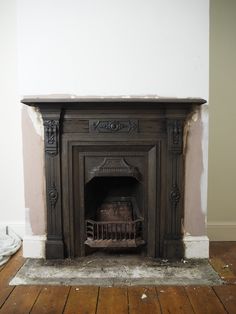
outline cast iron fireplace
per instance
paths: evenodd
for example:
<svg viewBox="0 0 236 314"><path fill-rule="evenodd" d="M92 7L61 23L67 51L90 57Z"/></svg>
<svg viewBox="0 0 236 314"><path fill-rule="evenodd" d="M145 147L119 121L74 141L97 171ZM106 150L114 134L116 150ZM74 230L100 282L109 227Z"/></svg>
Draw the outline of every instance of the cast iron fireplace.
<svg viewBox="0 0 236 314"><path fill-rule="evenodd" d="M183 142L185 122L198 106L206 102L202 99L126 98L69 98L65 99L39 98L24 99L22 102L27 105L39 107L42 114L45 133L45 163L47 210L47 226L46 259L72 258L81 257L100 250L125 252L130 251L150 257L175 258L183 257L182 229L184 218L184 165Z"/></svg>

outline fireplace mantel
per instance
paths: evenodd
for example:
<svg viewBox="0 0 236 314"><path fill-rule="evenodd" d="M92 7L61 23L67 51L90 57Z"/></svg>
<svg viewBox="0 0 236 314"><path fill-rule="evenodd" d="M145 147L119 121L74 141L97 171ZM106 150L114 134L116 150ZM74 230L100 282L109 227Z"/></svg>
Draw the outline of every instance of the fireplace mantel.
<svg viewBox="0 0 236 314"><path fill-rule="evenodd" d="M170 107L175 108L179 107L183 108L187 108L196 105L201 105L207 102L205 99L199 98L173 98L153 96L117 96L111 97L107 96L81 97L70 96L70 97L64 96L66 97L41 96L37 96L33 97L25 97L21 102L27 105L31 106L46 107L75 108L79 108L85 106L88 108L93 107L97 107L102 104L107 107L116 105L125 106L133 106L131 105L139 106L143 106L144 103L149 107L156 108L154 107L168 108Z"/></svg>
<svg viewBox="0 0 236 314"><path fill-rule="evenodd" d="M46 192L47 198L47 227L46 258L55 259L69 257L85 256L85 232L86 208L84 199L86 182L96 175L100 176L108 164L115 164L110 168L111 176L115 176L116 164L120 165L121 170L130 172L127 176L136 176L143 186L143 201L145 205L143 211L145 226L144 237L146 242L145 255L152 257L183 257L182 227L184 216L184 169L183 142L184 126L190 114L207 101L200 98L123 97L122 97L25 97L21 103L39 108L42 114L44 127Z"/></svg>

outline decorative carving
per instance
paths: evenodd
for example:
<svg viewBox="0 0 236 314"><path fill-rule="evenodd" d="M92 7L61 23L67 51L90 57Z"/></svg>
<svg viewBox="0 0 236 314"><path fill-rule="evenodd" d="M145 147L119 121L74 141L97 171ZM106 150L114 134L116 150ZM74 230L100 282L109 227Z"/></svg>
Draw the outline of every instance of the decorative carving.
<svg viewBox="0 0 236 314"><path fill-rule="evenodd" d="M119 158L111 157L109 158L104 158L103 162L98 166L93 168L89 171L89 179L90 181L93 177L106 176L128 176L133 177L140 181L141 177L139 170L135 167L127 163L124 158Z"/></svg>
<svg viewBox="0 0 236 314"><path fill-rule="evenodd" d="M173 144L175 145L179 145L179 144L181 140L181 136L180 138L181 132L181 127L179 121L175 120L173 126Z"/></svg>
<svg viewBox="0 0 236 314"><path fill-rule="evenodd" d="M51 207L51 208L55 208L58 198L58 192L54 183L51 187L52 188L49 188L48 192L48 196Z"/></svg>
<svg viewBox="0 0 236 314"><path fill-rule="evenodd" d="M136 120L90 120L90 131L92 132L105 133L119 133L117 132L124 133L137 132L138 130L138 121Z"/></svg>
<svg viewBox="0 0 236 314"><path fill-rule="evenodd" d="M181 120L169 120L167 129L168 131L168 150L174 153L180 154L182 153L183 143L183 121Z"/></svg>
<svg viewBox="0 0 236 314"><path fill-rule="evenodd" d="M59 121L57 120L44 120L45 136L45 150L49 155L53 156L57 155L58 151L58 137Z"/></svg>
<svg viewBox="0 0 236 314"><path fill-rule="evenodd" d="M177 184L175 183L172 187L172 189L170 193L170 200L172 205L172 209L176 210L176 209L181 197L181 194Z"/></svg>

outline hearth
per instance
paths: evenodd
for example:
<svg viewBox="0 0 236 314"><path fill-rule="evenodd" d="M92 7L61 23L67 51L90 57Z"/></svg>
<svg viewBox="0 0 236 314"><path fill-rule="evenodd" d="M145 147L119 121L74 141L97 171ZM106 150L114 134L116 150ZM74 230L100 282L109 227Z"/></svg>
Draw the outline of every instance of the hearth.
<svg viewBox="0 0 236 314"><path fill-rule="evenodd" d="M104 250L110 252L131 252L151 257L183 257L184 249L182 238L183 234L184 214L184 166L183 143L185 122L196 107L204 103L204 99L128 98L32 98L21 101L27 105L39 107L42 114L45 133L45 159L47 206L47 230L46 259L74 258L88 255L95 251Z"/></svg>

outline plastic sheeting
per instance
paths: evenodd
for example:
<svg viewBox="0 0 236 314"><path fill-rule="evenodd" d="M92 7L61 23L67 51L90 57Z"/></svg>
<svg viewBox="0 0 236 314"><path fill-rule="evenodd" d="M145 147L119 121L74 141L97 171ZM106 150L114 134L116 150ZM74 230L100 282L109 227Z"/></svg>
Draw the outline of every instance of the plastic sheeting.
<svg viewBox="0 0 236 314"><path fill-rule="evenodd" d="M7 262L10 258L21 246L22 241L21 240L13 231L7 229L6 232L0 231L0 266Z"/></svg>

